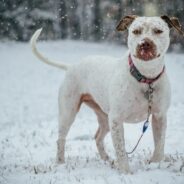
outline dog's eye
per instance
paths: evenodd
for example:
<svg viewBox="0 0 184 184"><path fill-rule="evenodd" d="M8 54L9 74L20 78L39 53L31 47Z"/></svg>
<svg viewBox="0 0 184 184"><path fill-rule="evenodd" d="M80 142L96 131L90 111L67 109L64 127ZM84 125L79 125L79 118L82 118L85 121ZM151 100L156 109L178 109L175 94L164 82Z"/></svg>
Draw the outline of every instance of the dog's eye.
<svg viewBox="0 0 184 184"><path fill-rule="evenodd" d="M164 32L163 31L159 29L154 29L154 33L156 34L160 34Z"/></svg>
<svg viewBox="0 0 184 184"><path fill-rule="evenodd" d="M134 33L132 34L139 35L143 32L142 31L141 29L136 29L132 31Z"/></svg>

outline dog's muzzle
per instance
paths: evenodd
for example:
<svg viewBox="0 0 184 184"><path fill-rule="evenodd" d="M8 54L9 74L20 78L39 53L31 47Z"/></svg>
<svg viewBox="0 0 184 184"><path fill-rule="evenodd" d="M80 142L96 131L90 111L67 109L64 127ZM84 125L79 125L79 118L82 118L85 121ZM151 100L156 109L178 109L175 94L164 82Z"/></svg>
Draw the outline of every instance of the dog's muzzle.
<svg viewBox="0 0 184 184"><path fill-rule="evenodd" d="M136 57L142 60L147 61L151 60L159 56L157 56L156 46L153 41L148 38L146 38L142 40L140 44L137 45L136 53Z"/></svg>

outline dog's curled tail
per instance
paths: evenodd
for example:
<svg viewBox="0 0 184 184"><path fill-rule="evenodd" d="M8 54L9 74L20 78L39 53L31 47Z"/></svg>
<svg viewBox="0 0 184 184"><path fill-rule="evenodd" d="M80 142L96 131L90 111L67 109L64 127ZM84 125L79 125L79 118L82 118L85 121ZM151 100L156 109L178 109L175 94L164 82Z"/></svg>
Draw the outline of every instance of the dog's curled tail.
<svg viewBox="0 0 184 184"><path fill-rule="evenodd" d="M36 42L42 30L42 28L37 30L36 30L32 37L31 38L31 42L30 40L31 44L32 50L35 55L42 61L47 64L60 68L64 70L67 70L69 66L67 64L55 62L50 61L49 59L45 57L37 50L36 46Z"/></svg>

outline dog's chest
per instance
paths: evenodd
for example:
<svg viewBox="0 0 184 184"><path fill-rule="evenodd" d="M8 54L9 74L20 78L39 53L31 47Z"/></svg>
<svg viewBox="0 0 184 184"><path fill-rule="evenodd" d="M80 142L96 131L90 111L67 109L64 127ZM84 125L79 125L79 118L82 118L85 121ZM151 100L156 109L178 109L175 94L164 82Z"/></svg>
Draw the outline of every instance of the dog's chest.
<svg viewBox="0 0 184 184"><path fill-rule="evenodd" d="M128 122L134 123L139 122L145 119L146 119L148 110L148 104L147 91L145 90L140 90L136 92L131 94L130 95L128 98L128 102L125 100L128 104L127 107L125 115L124 113L125 119L125 121ZM126 104L125 105L126 107Z"/></svg>
<svg viewBox="0 0 184 184"><path fill-rule="evenodd" d="M128 123L134 123L142 121L146 119L148 114L148 107L149 103L148 98L149 95L148 90L148 85L144 84L146 85L142 85L135 87L128 87L124 92L117 102L117 111L120 111L116 114L120 114L124 121ZM152 102L152 110L158 109L159 102L158 104L159 98L158 89L154 89L153 93L151 94L153 95Z"/></svg>

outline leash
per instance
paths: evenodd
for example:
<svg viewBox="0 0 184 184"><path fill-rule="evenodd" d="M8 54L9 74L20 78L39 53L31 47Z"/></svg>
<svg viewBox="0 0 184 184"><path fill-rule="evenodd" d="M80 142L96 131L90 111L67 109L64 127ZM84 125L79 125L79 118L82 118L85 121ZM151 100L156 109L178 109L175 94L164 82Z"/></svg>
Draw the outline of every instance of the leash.
<svg viewBox="0 0 184 184"><path fill-rule="evenodd" d="M148 84L148 88L146 92L144 92L144 97L147 99L148 103L148 107L147 118L143 125L142 132L142 133L132 151L128 152L125 153L130 154L132 154L136 149L139 143L147 129L150 123L149 119L150 119L152 107L153 100L153 96L154 88L152 87L154 82L160 78L164 72L165 70L165 66L163 66L163 68L159 75L154 78L148 78L140 73L138 69L135 66L133 62L130 53L128 59L128 60L130 68L130 72L133 77L139 82L143 83Z"/></svg>
<svg viewBox="0 0 184 184"><path fill-rule="evenodd" d="M154 78L148 78L140 73L138 69L136 67L133 62L130 53L128 59L128 60L130 68L130 72L133 77L139 82L144 83L148 85L148 88L146 92L144 92L144 97L147 99L148 103L148 107L147 118L143 125L142 132L142 133L139 138L136 144L132 150L133 151L127 152L125 153L130 154L131 154L135 151L148 127L150 123L149 119L150 119L152 107L153 101L153 91L154 93L153 83L159 79L161 77L165 70L165 66L163 66L163 68L161 72Z"/></svg>
<svg viewBox="0 0 184 184"><path fill-rule="evenodd" d="M142 133L133 149L131 150L133 151L127 152L125 153L129 154L132 154L136 149L139 144L139 143L147 129L150 123L149 121L151 113L152 106L153 100L153 92L154 90L152 86L153 83L149 83L148 85L148 89L144 94L145 97L148 101L148 107L147 118L143 125L142 132Z"/></svg>

